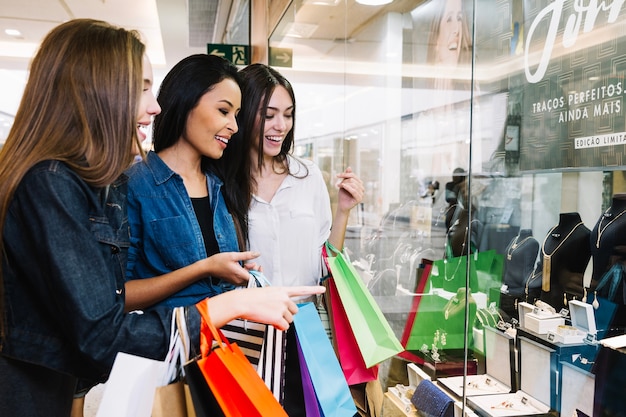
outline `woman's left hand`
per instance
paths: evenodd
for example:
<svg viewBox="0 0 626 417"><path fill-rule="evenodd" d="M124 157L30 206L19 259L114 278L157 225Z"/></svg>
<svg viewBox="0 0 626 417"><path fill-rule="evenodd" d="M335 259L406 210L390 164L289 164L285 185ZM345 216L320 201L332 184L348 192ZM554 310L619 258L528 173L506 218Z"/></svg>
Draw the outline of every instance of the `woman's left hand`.
<svg viewBox="0 0 626 417"><path fill-rule="evenodd" d="M348 211L350 210L362 201L364 194L364 185L360 178L354 173L349 166L344 172L337 175L340 180L337 184L338 190L338 210Z"/></svg>

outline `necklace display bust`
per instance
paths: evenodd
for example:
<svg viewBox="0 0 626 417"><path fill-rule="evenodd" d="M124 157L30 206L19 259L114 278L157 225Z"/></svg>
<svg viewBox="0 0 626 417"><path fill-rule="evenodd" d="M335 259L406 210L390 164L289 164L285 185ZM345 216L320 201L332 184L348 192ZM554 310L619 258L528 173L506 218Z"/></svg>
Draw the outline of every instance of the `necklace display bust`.
<svg viewBox="0 0 626 417"><path fill-rule="evenodd" d="M589 246L589 241L591 232L582 221L579 213L572 212L568 213L561 213L559 217L559 223L550 230L546 236L541 247L542 275L542 290L541 299L554 307L557 311L562 308L566 308L569 300L575 298L580 300L584 292L584 273L591 257L591 250Z"/></svg>
<svg viewBox="0 0 626 417"><path fill-rule="evenodd" d="M510 295L517 296L524 295L525 283L532 274L536 263L539 250L539 242L533 237L531 229L521 229L518 235L512 239L505 251L505 257L503 281L507 288Z"/></svg>

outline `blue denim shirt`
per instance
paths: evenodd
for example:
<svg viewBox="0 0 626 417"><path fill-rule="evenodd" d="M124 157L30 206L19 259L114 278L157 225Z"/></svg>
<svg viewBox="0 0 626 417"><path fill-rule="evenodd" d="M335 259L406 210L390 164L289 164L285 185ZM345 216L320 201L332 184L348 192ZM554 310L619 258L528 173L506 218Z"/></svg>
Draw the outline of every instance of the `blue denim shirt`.
<svg viewBox="0 0 626 417"><path fill-rule="evenodd" d="M66 165L58 161L44 161L31 168L20 183L8 209L3 235L6 252L2 265L4 278L7 333L1 348L2 355L94 381L103 380L109 373L118 350L155 359L163 359L168 348L172 310L158 309L142 314L124 314L124 275L129 236L125 204L126 182L125 176L105 190L91 187ZM195 307L188 311L188 325L193 339L198 340L199 316Z"/></svg>
<svg viewBox="0 0 626 417"><path fill-rule="evenodd" d="M151 151L144 160L134 165L126 171L129 178L128 191L128 210L131 238L126 280L148 278L171 272L205 258L207 255L201 230L190 199L181 177L169 168L157 154ZM239 251L238 241L232 216L228 211L221 192L222 181L213 174L207 171L206 175L213 218L213 227L220 252ZM178 306L193 304L203 299L234 288L233 284L221 280L217 285L212 283L211 277L207 276L162 301L156 305Z"/></svg>

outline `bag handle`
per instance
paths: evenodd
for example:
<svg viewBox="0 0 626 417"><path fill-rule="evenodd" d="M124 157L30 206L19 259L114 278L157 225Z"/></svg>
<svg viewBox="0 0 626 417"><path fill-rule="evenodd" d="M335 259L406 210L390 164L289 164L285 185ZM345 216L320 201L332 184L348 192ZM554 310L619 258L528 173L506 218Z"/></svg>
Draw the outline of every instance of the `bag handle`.
<svg viewBox="0 0 626 417"><path fill-rule="evenodd" d="M338 249L327 240L324 245L327 251L330 251L335 254L342 254L342 251ZM328 257L328 252L326 254Z"/></svg>
<svg viewBox="0 0 626 417"><path fill-rule="evenodd" d="M201 341L201 352L203 357L207 357L212 349L212 345L206 334L208 330L220 349L225 350L232 350L231 345L227 338L223 336L220 330L215 327L210 318L207 301L206 299L195 304L202 318L200 335Z"/></svg>
<svg viewBox="0 0 626 417"><path fill-rule="evenodd" d="M256 270L250 270L249 272L250 274L252 279L249 279L248 286L248 288L260 287L264 287L272 285L271 284L267 277L261 272Z"/></svg>

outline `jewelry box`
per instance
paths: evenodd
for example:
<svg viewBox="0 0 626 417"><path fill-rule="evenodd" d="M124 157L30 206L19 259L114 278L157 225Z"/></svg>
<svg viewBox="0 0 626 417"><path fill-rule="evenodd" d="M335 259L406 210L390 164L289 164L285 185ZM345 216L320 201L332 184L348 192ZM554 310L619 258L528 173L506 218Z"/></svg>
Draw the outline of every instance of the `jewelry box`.
<svg viewBox="0 0 626 417"><path fill-rule="evenodd" d="M557 327L565 324L565 319L560 314L556 313L536 307L534 307L533 312L525 314L525 328L539 334L546 334L550 331L555 331Z"/></svg>
<svg viewBox="0 0 626 417"><path fill-rule="evenodd" d="M518 328L518 335L516 340L519 360L519 391L507 394L486 395L467 397L468 404L482 416L490 417L535 416L554 416L553 393L555 393L554 377L556 365L555 351L534 341L519 337L520 331Z"/></svg>
<svg viewBox="0 0 626 417"><path fill-rule="evenodd" d="M439 384L457 396L462 398L464 389L466 397L478 395L489 395L509 393L514 389L516 384L515 369L515 345L513 337L497 329L490 327L484 327L485 345L485 374L477 375L467 375L464 386L463 376L456 376L440 378L438 380Z"/></svg>
<svg viewBox="0 0 626 417"><path fill-rule="evenodd" d="M560 325L554 330L548 330L547 337L549 341L565 344L581 344L585 342L592 343L596 341L597 334L594 310L591 304L576 300L569 300L569 308L571 320L571 325Z"/></svg>
<svg viewBox="0 0 626 417"><path fill-rule="evenodd" d="M468 403L478 414L488 417L504 417L545 416L551 416L550 411L550 407L538 401L531 396L522 391L515 392L517 393L482 396L474 396L467 399Z"/></svg>
<svg viewBox="0 0 626 417"><path fill-rule="evenodd" d="M534 307L531 303L525 302L519 302L517 306L518 307L519 317L519 328L524 329L526 328L526 323L525 319L527 313L532 313L533 309L534 311Z"/></svg>

